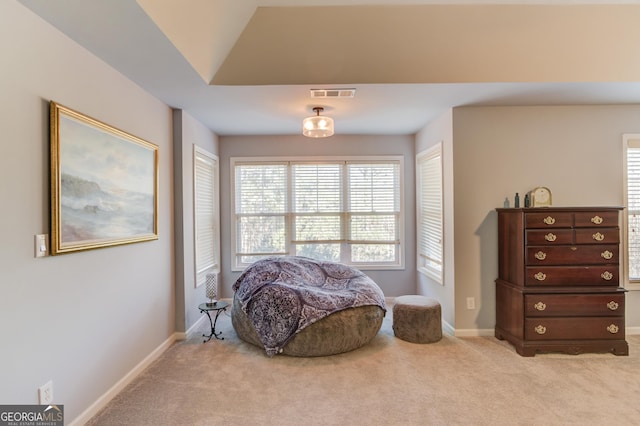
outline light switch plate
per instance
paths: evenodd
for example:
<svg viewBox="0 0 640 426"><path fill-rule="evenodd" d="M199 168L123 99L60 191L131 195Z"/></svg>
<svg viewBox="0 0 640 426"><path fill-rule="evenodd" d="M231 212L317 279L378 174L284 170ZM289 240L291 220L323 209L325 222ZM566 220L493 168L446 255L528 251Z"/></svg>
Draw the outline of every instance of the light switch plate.
<svg viewBox="0 0 640 426"><path fill-rule="evenodd" d="M34 254L36 258L40 257L44 257L48 255L48 238L47 234L37 234L34 238Z"/></svg>

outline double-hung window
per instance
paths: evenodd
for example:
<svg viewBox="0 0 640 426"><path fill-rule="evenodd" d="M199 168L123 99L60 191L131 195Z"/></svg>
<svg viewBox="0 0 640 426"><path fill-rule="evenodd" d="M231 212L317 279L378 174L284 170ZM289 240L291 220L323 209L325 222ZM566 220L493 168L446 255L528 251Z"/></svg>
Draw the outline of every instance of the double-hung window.
<svg viewBox="0 0 640 426"><path fill-rule="evenodd" d="M627 287L640 289L640 134L627 134L623 136L624 148L624 153L625 189L624 193L625 197L625 234L624 236L626 257L625 268L625 275L628 281Z"/></svg>
<svg viewBox="0 0 640 426"><path fill-rule="evenodd" d="M218 158L212 154L194 145L193 157L194 165L194 224L195 246L195 266L196 286L203 284L208 273L219 272L219 220L218 197Z"/></svg>
<svg viewBox="0 0 640 426"><path fill-rule="evenodd" d="M443 196L442 163L442 149L440 143L419 154L416 161L417 215L417 262L418 270L443 285Z"/></svg>
<svg viewBox="0 0 640 426"><path fill-rule="evenodd" d="M397 156L381 157L362 157L310 159L281 159L270 161L248 158L232 158L233 195L233 246L234 270L241 270L258 259L276 255L296 255L348 264L366 269L391 269L403 267L402 157Z"/></svg>

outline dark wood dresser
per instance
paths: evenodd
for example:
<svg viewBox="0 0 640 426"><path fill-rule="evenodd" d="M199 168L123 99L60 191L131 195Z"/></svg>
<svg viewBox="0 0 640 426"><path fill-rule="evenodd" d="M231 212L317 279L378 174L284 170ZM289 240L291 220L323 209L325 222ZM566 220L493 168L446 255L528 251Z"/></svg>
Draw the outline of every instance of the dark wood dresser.
<svg viewBox="0 0 640 426"><path fill-rule="evenodd" d="M544 352L562 352L572 354L591 352L610 352L617 355L628 355L628 345L625 339L625 290L620 287L620 232L619 223L620 207L592 207L562 208L498 208L499 276L496 282L496 318L495 337L509 341L520 355L529 356Z"/></svg>

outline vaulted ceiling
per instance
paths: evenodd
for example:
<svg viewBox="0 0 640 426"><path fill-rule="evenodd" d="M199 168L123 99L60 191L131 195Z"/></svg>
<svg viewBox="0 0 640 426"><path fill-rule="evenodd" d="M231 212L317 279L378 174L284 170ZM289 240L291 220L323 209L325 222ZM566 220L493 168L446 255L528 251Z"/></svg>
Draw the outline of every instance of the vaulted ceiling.
<svg viewBox="0 0 640 426"><path fill-rule="evenodd" d="M581 1L387 0L117 0L19 0L29 8L168 105L183 109L220 135L255 134L300 134L302 118L311 114L312 106L325 106L325 113L335 118L337 134L412 134L448 108L463 105L530 105L640 103L640 1ZM356 88L355 98L311 99L310 88Z"/></svg>

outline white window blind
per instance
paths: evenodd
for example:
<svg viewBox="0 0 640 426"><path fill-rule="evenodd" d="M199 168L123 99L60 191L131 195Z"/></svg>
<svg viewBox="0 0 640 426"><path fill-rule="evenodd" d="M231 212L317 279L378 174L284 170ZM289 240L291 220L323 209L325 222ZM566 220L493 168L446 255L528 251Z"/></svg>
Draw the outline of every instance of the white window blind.
<svg viewBox="0 0 640 426"><path fill-rule="evenodd" d="M194 145L194 217L196 286L203 284L206 278L206 274L219 270L219 239L218 196L218 160L214 155Z"/></svg>
<svg viewBox="0 0 640 426"><path fill-rule="evenodd" d="M235 164L235 190L235 251L236 263L246 265L266 256L287 254L287 246L286 241L288 233L286 220L288 201L288 172L286 164L264 163L266 164Z"/></svg>
<svg viewBox="0 0 640 426"><path fill-rule="evenodd" d="M640 135L624 135L625 149L625 168L626 176L625 183L626 189L625 193L626 215L626 230L625 241L627 258L626 261L627 276L630 283L640 284Z"/></svg>
<svg viewBox="0 0 640 426"><path fill-rule="evenodd" d="M352 262L356 264L368 262L393 263L398 261L398 250L400 243L400 200L401 192L399 163L355 163L347 165L348 173L348 237L350 244Z"/></svg>
<svg viewBox="0 0 640 426"><path fill-rule="evenodd" d="M417 193L418 261L418 270L428 275L440 283L443 283L442 273L443 269L443 207L442 164L441 143L417 156Z"/></svg>
<svg viewBox="0 0 640 426"><path fill-rule="evenodd" d="M341 244L343 240L342 223L343 202L342 177L342 164L299 164L293 163L291 167L292 171L292 198L293 202L292 227L293 231L292 240L294 252L298 255L324 260L335 261L341 261Z"/></svg>
<svg viewBox="0 0 640 426"><path fill-rule="evenodd" d="M269 255L297 255L361 266L394 268L402 266L401 251L402 216L401 205L401 157L385 157L371 161L355 158L317 161L313 159L307 159L266 162L243 159L233 159L235 228L234 270L242 269L254 261Z"/></svg>

